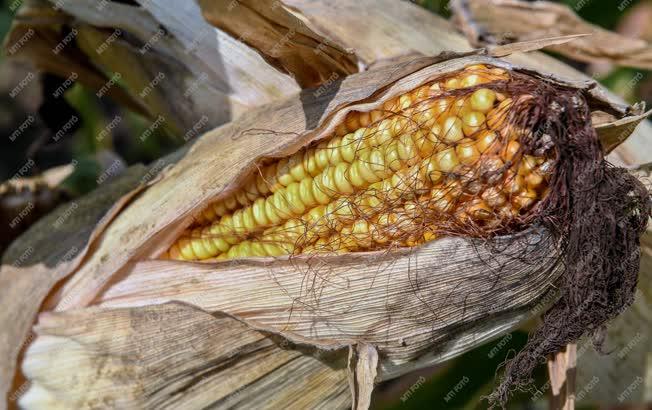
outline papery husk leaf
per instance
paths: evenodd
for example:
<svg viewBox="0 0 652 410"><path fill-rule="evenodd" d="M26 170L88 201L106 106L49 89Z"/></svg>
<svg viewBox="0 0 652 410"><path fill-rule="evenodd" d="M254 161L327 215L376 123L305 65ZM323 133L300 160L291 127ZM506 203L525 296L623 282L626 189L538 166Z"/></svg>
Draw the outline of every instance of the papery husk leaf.
<svg viewBox="0 0 652 410"><path fill-rule="evenodd" d="M454 356L493 336L492 328L502 322L515 323L529 315L528 311L546 292L562 271L554 240L543 230L533 229L522 234L496 239L486 243L458 238L442 238L411 251L357 253L325 257L310 256L273 259L251 259L213 264L166 261L143 261L122 273L127 277L109 287L94 304L109 307L128 307L162 303L176 300L197 306L208 312L224 312L245 322L254 328L280 334L294 342L313 345L323 349L336 349L359 343L373 345L382 357L378 375L380 379L392 378L409 370L437 363Z"/></svg>
<svg viewBox="0 0 652 410"><path fill-rule="evenodd" d="M550 407L554 409L567 410L571 410L575 408L577 351L577 344L571 343L566 346L565 349L550 356L547 361L547 368L550 385Z"/></svg>
<svg viewBox="0 0 652 410"><path fill-rule="evenodd" d="M413 3L388 0L371 0L353 1L339 0L324 2L305 0L284 0L283 3L312 23L326 37L335 39L347 49L352 49L363 64L370 65L377 61L391 59L416 52L425 55L436 55L446 51L459 52L468 52L474 50L463 37L457 34L448 22Z"/></svg>
<svg viewBox="0 0 652 410"><path fill-rule="evenodd" d="M178 2L161 1L142 1L140 7L112 2L105 5L100 13L95 3L85 0L66 0L62 6L69 13L81 21L97 27L119 29L135 37L121 40L116 51L123 54L132 52L145 68L155 74L161 70L168 75L160 92L166 96L166 101L181 111L174 114L183 118L185 128L190 128L205 117L207 125L201 132L228 121L253 107L297 92L299 88L294 80L271 67L253 50L222 32L212 27L204 21L197 5L193 2L185 2L181 8ZM125 61L110 60L101 62L104 67L130 67ZM142 84L136 83L130 88L138 94L148 85L149 80ZM161 26L165 27L165 35L161 37ZM89 55L99 58L89 51ZM193 137L202 133L197 131Z"/></svg>
<svg viewBox="0 0 652 410"><path fill-rule="evenodd" d="M538 51L544 48L559 45L567 44L579 38L587 36L588 35L582 34L577 35L568 35L551 37L539 38L531 40L518 41L505 44L488 44L484 47L489 51L491 56L498 57L505 57L518 52L523 52Z"/></svg>
<svg viewBox="0 0 652 410"><path fill-rule="evenodd" d="M20 406L25 409L117 408L256 408L267 409L290 408L345 408L350 406L346 366L346 351L330 354L328 365L319 361L320 352L314 352L316 358L297 349L282 339L256 331L228 316L211 314L179 303L129 309L106 309L90 308L60 313L43 313L35 330L37 339L29 348L22 369L32 384L20 398Z"/></svg>
<svg viewBox="0 0 652 410"><path fill-rule="evenodd" d="M18 12L20 25L15 22L5 45L7 49L30 28L54 38L46 43L40 38L33 38L17 51L15 56L32 61L42 70L67 78L74 72L78 74L78 81L96 91L105 89L106 94L127 107L154 120L160 115L171 130L186 139L193 138L213 127L227 122L253 107L297 92L299 88L294 79L270 66L251 48L205 23L195 2L188 2L182 9L175 1L173 18L157 9L160 2L144 2L145 8L113 2L106 2L100 7L94 2L83 0L48 1L42 0L30 0L22 5ZM67 35L61 31L62 23L72 30L83 28L85 32L74 36L56 56L52 51ZM116 84L107 87L113 74L120 73L128 93ZM165 75L164 81L156 80L158 73ZM53 11L52 2L64 11ZM121 34L107 41L115 33ZM77 42L86 48L78 47Z"/></svg>
<svg viewBox="0 0 652 410"><path fill-rule="evenodd" d="M651 110L644 113L631 115L617 120L609 121L605 123L598 123L594 122L594 124L604 151L608 154L623 144L638 126L652 115L652 110ZM622 147L626 151L628 147Z"/></svg>
<svg viewBox="0 0 652 410"><path fill-rule="evenodd" d="M351 346L349 350L349 356L348 360L349 366L349 383L353 403L352 408L362 410L370 408L373 389L377 373L377 369L379 361L378 352L373 346L366 343L358 343L355 347Z"/></svg>
<svg viewBox="0 0 652 410"><path fill-rule="evenodd" d="M43 300L56 284L78 266L90 245L104 228L117 213L138 191L134 191L145 173L145 167L137 166L129 169L113 183L69 204L63 204L53 212L41 219L13 243L3 256L0 272L0 300L6 303L13 301L11 306L6 306L0 310L0 322L3 330L0 334L0 386L5 395L12 383L17 356L22 348L32 341L33 337L28 337L31 326Z"/></svg>
<svg viewBox="0 0 652 410"><path fill-rule="evenodd" d="M204 20L199 5L193 1L180 3L175 0L162 0L150 1L142 0L138 2L159 24L163 25L179 44L181 50L174 50L175 59L181 62L194 73L195 81L200 80L201 87L209 88L213 92L202 95L203 91L193 89L201 99L201 107L205 109L204 113L208 115L211 107L216 105L215 92L226 96L230 105L231 118L235 118L247 110L296 93L301 89L294 78L288 75L280 72L265 61L257 51L219 29L212 26ZM87 3L86 8L91 8L86 0L76 0ZM161 53L170 54L164 48Z"/></svg>
<svg viewBox="0 0 652 410"><path fill-rule="evenodd" d="M357 57L351 52L346 51L330 40L316 33L310 26L296 16L281 2L274 0L242 0L235 2L227 0L210 1L198 0L203 14L207 21L256 49L274 66L292 75L303 88L318 86L329 79L342 77L358 71Z"/></svg>
<svg viewBox="0 0 652 410"><path fill-rule="evenodd" d="M652 45L643 40L623 36L584 21L567 6L545 1L530 3L513 0L457 0L451 5L455 16L454 21L465 34L471 43L477 45L505 43L557 36L580 34L591 34L570 44L553 46L549 48L575 60L586 62L608 62L620 65L648 69L652 69Z"/></svg>

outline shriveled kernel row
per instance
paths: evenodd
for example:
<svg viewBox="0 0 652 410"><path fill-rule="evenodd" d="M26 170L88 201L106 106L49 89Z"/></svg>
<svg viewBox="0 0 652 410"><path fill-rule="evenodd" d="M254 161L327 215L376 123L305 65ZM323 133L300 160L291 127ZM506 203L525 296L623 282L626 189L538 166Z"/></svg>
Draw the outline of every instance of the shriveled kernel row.
<svg viewBox="0 0 652 410"><path fill-rule="evenodd" d="M459 229L498 230L529 210L545 195L552 166L549 158L523 155L520 139L525 132L512 125L510 117L515 101L523 101L527 96L508 96L482 84L509 81L509 74L503 70L482 66L472 66L454 76L423 86L384 103L382 108L368 113L350 113L331 138L265 167L231 196L208 207L198 219L198 225L190 229L172 246L164 257L187 260L384 249L393 246L414 246L447 234L460 234Z"/></svg>

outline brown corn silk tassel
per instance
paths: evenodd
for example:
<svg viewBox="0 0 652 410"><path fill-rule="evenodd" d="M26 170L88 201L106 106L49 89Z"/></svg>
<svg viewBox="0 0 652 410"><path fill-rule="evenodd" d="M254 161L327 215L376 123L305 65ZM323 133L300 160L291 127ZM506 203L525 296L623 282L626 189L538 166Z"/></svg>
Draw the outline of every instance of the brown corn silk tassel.
<svg viewBox="0 0 652 410"><path fill-rule="evenodd" d="M503 407L514 390L533 390L531 376L534 369L546 356L557 352L586 335L592 336L596 348L601 352L607 322L614 318L633 303L640 263L640 238L645 231L651 212L650 194L639 180L622 168L616 168L606 161L595 130L591 122L591 112L584 94L576 89L567 89L544 82L526 81L518 87L536 88L535 99L526 109L520 111L514 125L531 131L531 137L525 145L531 149L539 144L541 135L555 147L555 167L549 182L549 194L542 202L535 221L547 227L558 239L565 270L555 291L558 300L543 316L543 324L531 334L527 344L515 357L506 363L504 375L498 387L488 398L492 406L499 405Z"/></svg>
<svg viewBox="0 0 652 410"><path fill-rule="evenodd" d="M509 86L514 80L511 73L499 68L476 65L445 76L386 102L381 108L370 112L351 112L331 137L280 160L264 166L239 189L226 198L211 204L198 216L197 221L169 250L165 257L183 260L208 260L254 256L273 256L312 253L333 253L378 250L418 245L443 235L483 237L513 230L527 221L535 205L545 197L553 164L551 151L542 145L533 149L523 149L524 130L512 126L512 118L517 112L515 108L533 98L526 89L509 92Z"/></svg>

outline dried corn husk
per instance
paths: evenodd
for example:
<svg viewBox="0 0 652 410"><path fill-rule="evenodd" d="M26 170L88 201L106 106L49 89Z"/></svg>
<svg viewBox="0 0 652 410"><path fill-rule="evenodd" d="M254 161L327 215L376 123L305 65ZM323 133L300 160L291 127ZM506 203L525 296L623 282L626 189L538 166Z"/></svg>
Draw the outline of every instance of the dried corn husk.
<svg viewBox="0 0 652 410"><path fill-rule="evenodd" d="M470 42L476 45L522 41L558 36L577 34L590 34L570 44L554 45L551 49L574 59L585 62L609 62L619 65L652 69L652 46L643 40L623 36L584 21L567 6L544 1L539 1L533 4L514 0L460 0L453 3L452 8L455 14L455 22L466 35ZM624 8L628 5L624 2L620 4Z"/></svg>
<svg viewBox="0 0 652 410"><path fill-rule="evenodd" d="M71 275L45 302L45 310L67 311L76 308L85 313L90 305L121 306L140 312L145 304L182 300L211 312L223 312L247 324L250 328L278 335L291 342L326 349L356 348L352 366L361 376L355 378L356 402L363 406L367 402L371 375L363 370L376 360L371 348L380 353L379 379L395 377L413 369L449 358L509 329L542 309L530 309L538 304L546 305L549 289L559 273L554 243L544 231L535 229L506 240L518 249L533 249L531 263L490 252L499 274L487 276L486 256L491 250L460 238L437 241L412 252L356 254L334 258L321 268L306 258L252 261L241 264L221 263L213 265L146 260L164 250L206 201L225 196L260 159L290 154L311 141L327 136L348 111L369 109L442 73L454 71L472 63L487 63L511 69L519 68L489 57L470 55L436 63L438 59L423 59L347 77L324 94L308 93L255 110L205 136L188 150L177 153L181 159L157 181L153 177L163 169L166 163L157 163L141 178L142 186L117 203L90 236L71 238L81 252L67 263L53 258L47 267L33 260L17 268L10 263L27 246L51 249L53 239L63 254L71 243L59 243L51 229L47 239L35 236L49 226L45 223L34 227L34 233L13 246L2 268L2 278L21 278L8 284L7 292L21 288L40 300L50 292L56 280ZM12 321L7 337L9 363L14 363L18 349L16 341L24 337L37 306L32 300L20 319ZM591 103L613 116L623 116L623 107L612 106L587 83L573 84L590 98ZM450 299L454 287L461 284L481 290L475 298ZM307 274L321 274L325 268L333 279L308 288L302 287ZM156 345L170 349L167 354L178 351L163 332L157 332ZM33 390L28 391L29 400L39 400L74 386L55 386L35 399ZM36 366L24 369L29 377L45 380ZM496 308L487 312L487 303L494 294L508 303L489 303ZM148 277L158 283L154 294L148 293ZM205 285L218 287L219 293L204 292ZM415 277L424 293L415 295ZM41 345L47 355L54 352L46 343ZM49 281L32 280L46 274ZM107 335L96 340L101 346ZM185 275L180 283L174 275Z"/></svg>
<svg viewBox="0 0 652 410"><path fill-rule="evenodd" d="M349 406L350 398L346 377L346 356L341 354L328 361L330 367L311 355L283 344L281 340L251 329L235 319L222 315L212 315L192 307L174 303L135 309L90 309L43 315L36 329L37 341L29 349L24 369L33 384L19 400L22 407L60 409L97 407L106 408L190 408L241 406L280 408L291 406L302 408L343 408ZM242 372L243 367L251 368L247 373Z"/></svg>
<svg viewBox="0 0 652 410"><path fill-rule="evenodd" d="M313 31L310 27L282 3L271 0L244 0L234 3L207 1L198 2L207 21L260 51L271 64L294 77L302 87L312 87L317 86L333 77L338 78L358 71L358 65L354 53L349 53Z"/></svg>

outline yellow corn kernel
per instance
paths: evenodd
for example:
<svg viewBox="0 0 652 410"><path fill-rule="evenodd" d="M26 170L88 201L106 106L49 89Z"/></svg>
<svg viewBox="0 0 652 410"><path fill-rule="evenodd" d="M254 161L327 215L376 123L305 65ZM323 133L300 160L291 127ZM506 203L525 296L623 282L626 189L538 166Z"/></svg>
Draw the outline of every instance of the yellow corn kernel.
<svg viewBox="0 0 652 410"><path fill-rule="evenodd" d="M480 152L477 147L475 141L471 140L465 141L463 140L457 145L455 149L457 157L462 164L467 165L473 165L479 160L480 156Z"/></svg>
<svg viewBox="0 0 652 410"><path fill-rule="evenodd" d="M453 143L458 141L465 137L462 130L463 124L461 119L455 116L449 116L443 121L442 126L442 139L447 143Z"/></svg>
<svg viewBox="0 0 652 410"><path fill-rule="evenodd" d="M482 88L477 90L471 95L470 99L470 103L471 109L485 114L492 109L496 100L496 93L490 89Z"/></svg>
<svg viewBox="0 0 652 410"><path fill-rule="evenodd" d="M468 136L468 137L472 136L476 133L481 130L485 122L485 116L483 113L476 111L472 111L465 114L462 118L462 128L464 135Z"/></svg>
<svg viewBox="0 0 652 410"><path fill-rule="evenodd" d="M492 131L482 131L477 135L476 146L480 153L483 153L491 148L497 140L496 133Z"/></svg>

